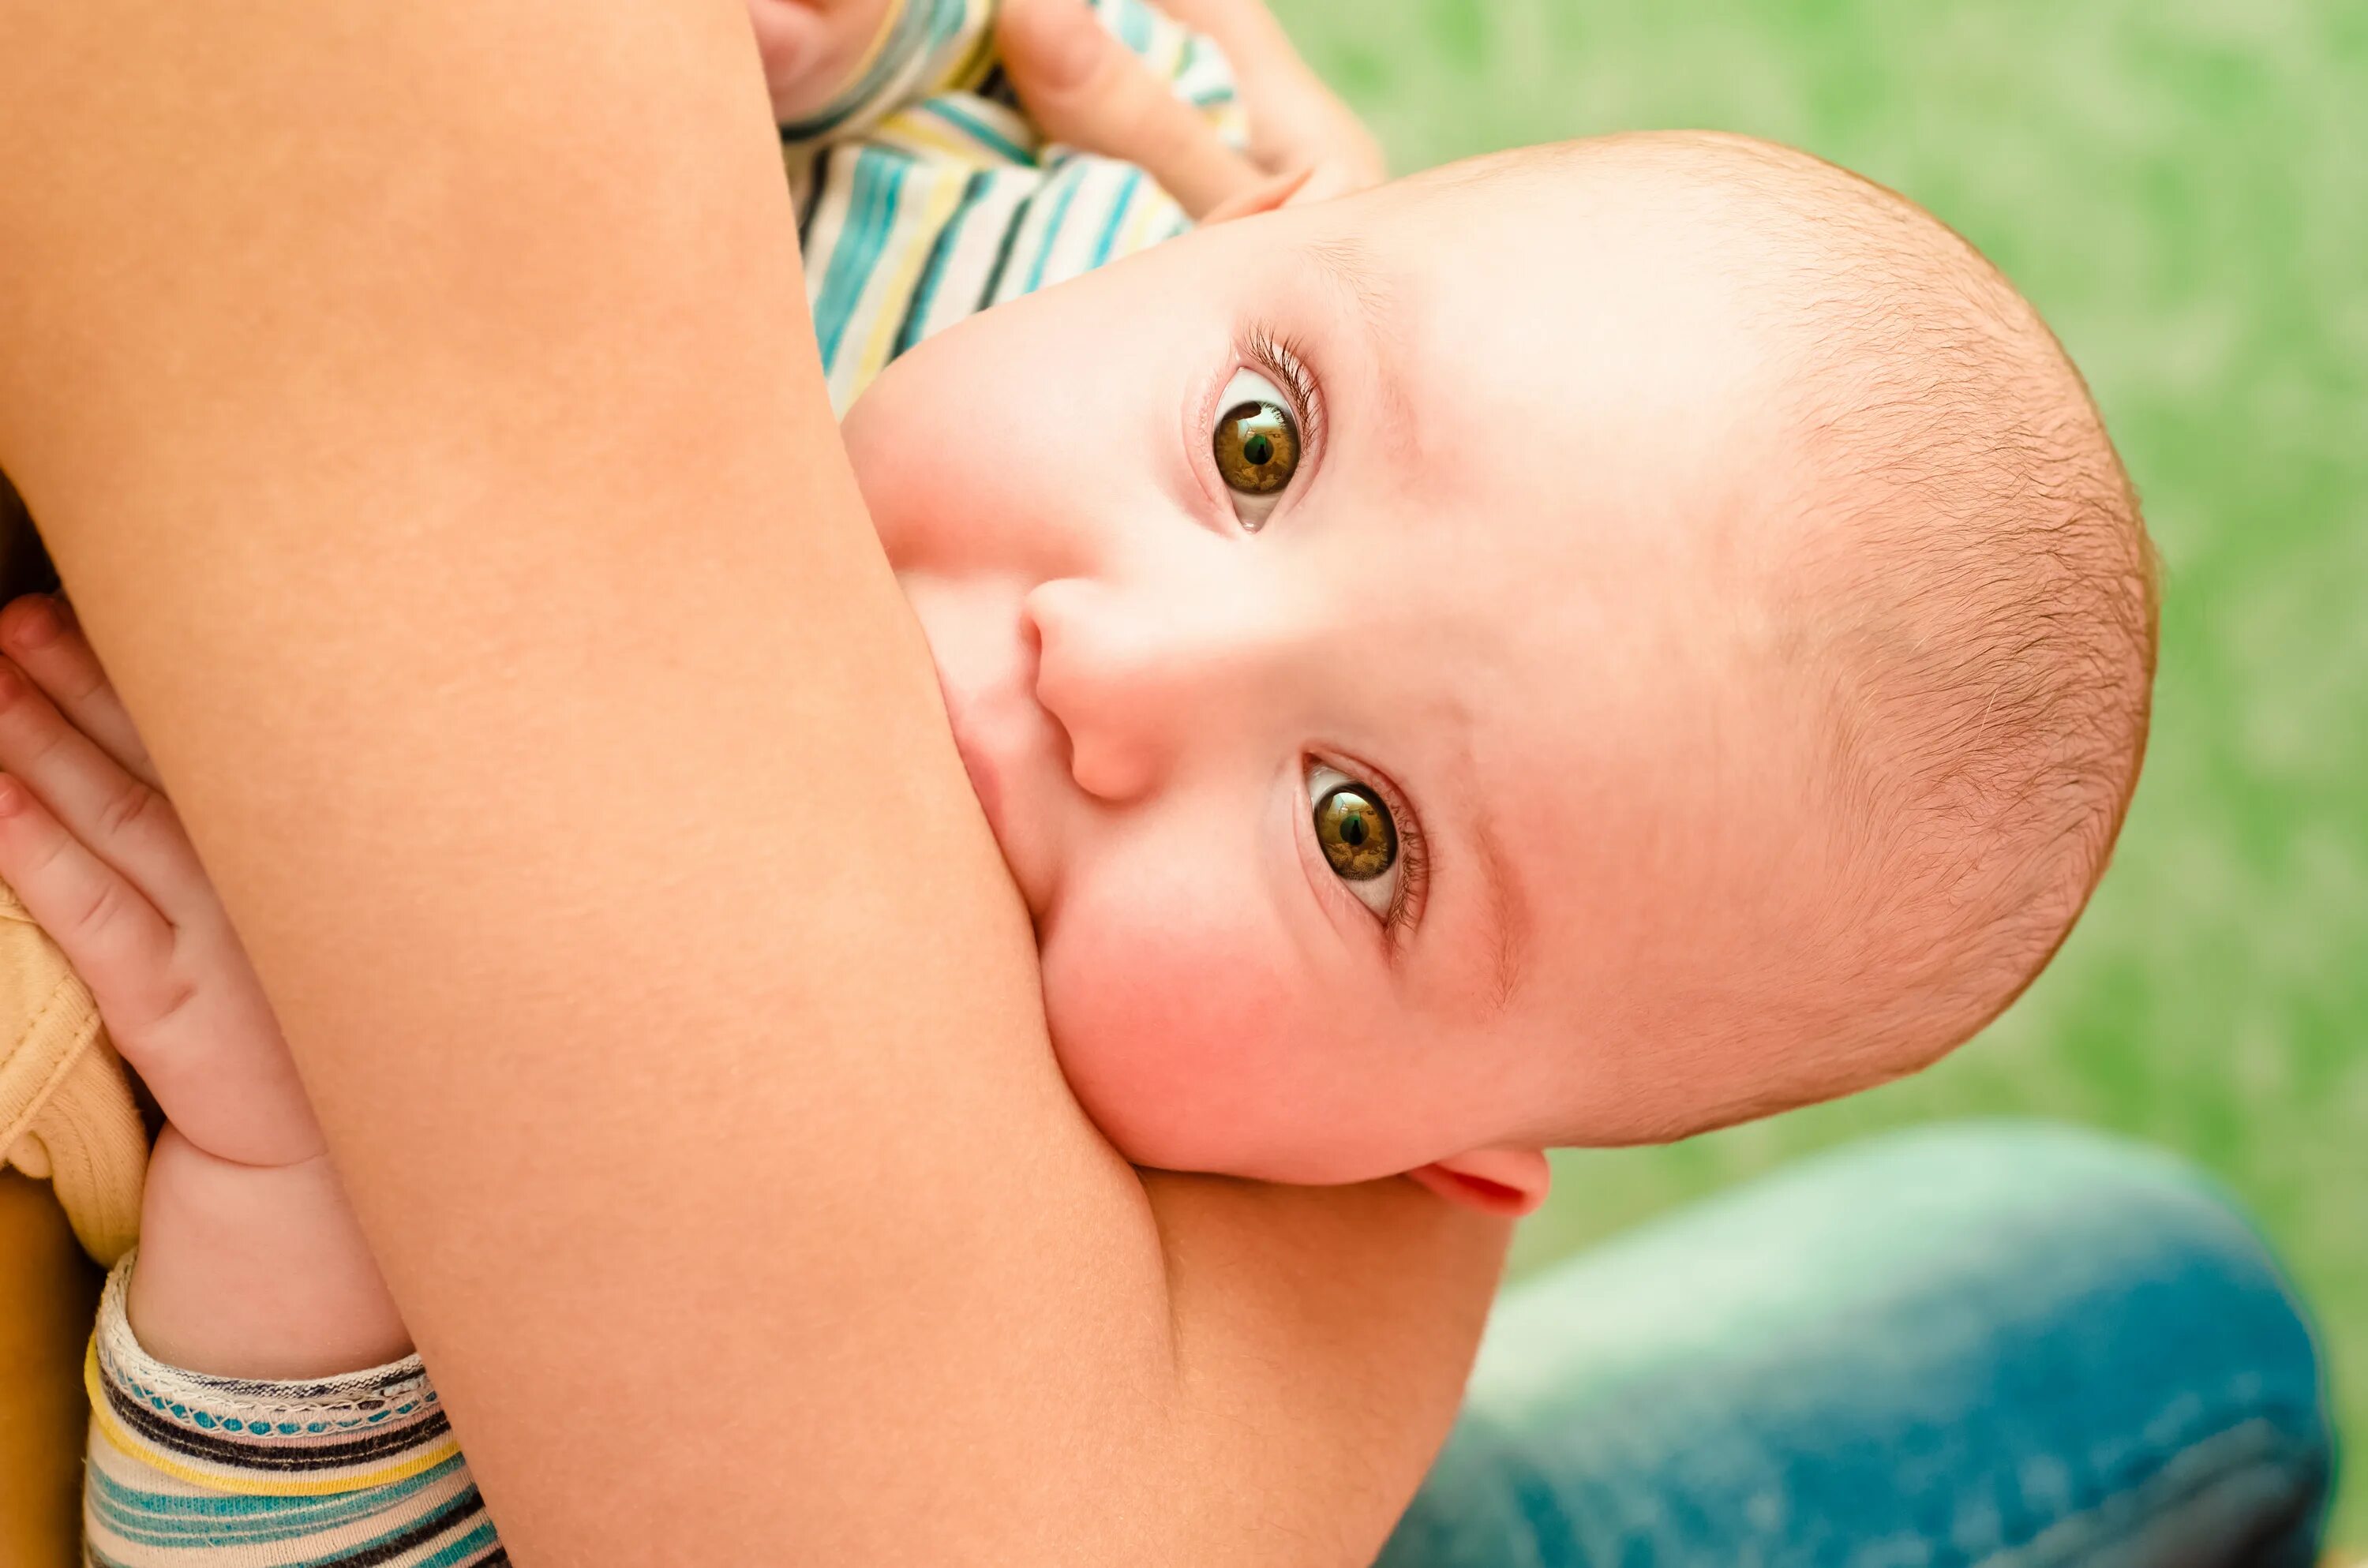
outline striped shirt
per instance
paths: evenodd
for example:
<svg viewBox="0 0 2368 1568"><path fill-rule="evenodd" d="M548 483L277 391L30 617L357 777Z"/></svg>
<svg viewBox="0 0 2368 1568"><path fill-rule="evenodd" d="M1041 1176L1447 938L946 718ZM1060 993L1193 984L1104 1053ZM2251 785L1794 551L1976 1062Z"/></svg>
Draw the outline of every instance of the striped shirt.
<svg viewBox="0 0 2368 1568"><path fill-rule="evenodd" d="M418 1358L328 1381L267 1382L204 1376L159 1363L141 1349L125 1315L129 1257L109 1275L85 1366L92 1416L85 1488L85 1562L97 1566L202 1562L230 1568L287 1568L294 1564L369 1563L389 1568L448 1568L507 1562Z"/></svg>
<svg viewBox="0 0 2368 1568"><path fill-rule="evenodd" d="M833 403L842 414L882 367L928 335L974 312L1079 274L1179 233L1190 224L1182 210L1136 166L1043 142L1025 119L990 51L991 0L907 0L879 58L860 73L855 96L782 132L785 163L798 208L810 305ZM1229 66L1216 48L1137 0L1093 0L1101 21L1237 145L1244 128ZM908 97L886 102L877 97L882 82Z"/></svg>
<svg viewBox="0 0 2368 1568"><path fill-rule="evenodd" d="M834 407L842 412L891 358L959 319L1169 238L1189 226L1183 211L1138 168L1043 142L1019 113L990 51L992 0L903 0L848 92L818 117L782 130L784 164L798 212L810 303ZM102 1568L205 1563L222 1568L472 1568L508 1562L418 1358L323 1381L269 1382L207 1377L158 1363L139 1346L124 1310L129 1256L109 1276L85 1370L92 1414L85 1496L85 1562ZM1104 23L1237 142L1242 126L1226 63L1215 49L1137 0L1091 0Z"/></svg>

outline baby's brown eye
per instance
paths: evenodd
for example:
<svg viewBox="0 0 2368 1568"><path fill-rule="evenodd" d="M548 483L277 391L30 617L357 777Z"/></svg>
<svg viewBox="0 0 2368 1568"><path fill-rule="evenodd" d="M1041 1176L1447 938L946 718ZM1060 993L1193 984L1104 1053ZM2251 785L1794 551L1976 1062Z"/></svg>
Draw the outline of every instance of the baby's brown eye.
<svg viewBox="0 0 2368 1568"><path fill-rule="evenodd" d="M1341 784L1327 790L1315 802L1314 823L1316 837L1331 868L1346 881L1367 881L1387 873L1397 857L1397 835L1385 806L1361 785Z"/></svg>
<svg viewBox="0 0 2368 1568"><path fill-rule="evenodd" d="M1298 434L1287 410L1273 402L1262 400L1238 403L1218 419L1212 447L1221 476L1231 489L1248 495L1269 495L1282 489L1293 475L1300 455Z"/></svg>

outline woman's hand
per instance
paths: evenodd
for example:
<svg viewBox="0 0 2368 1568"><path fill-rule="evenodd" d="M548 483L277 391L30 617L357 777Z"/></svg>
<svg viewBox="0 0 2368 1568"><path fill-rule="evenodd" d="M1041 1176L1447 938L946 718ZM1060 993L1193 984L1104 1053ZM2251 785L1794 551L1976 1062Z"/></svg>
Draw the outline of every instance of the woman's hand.
<svg viewBox="0 0 2368 1568"><path fill-rule="evenodd" d="M996 38L1005 65L1030 114L1054 140L1144 167L1197 221L1217 221L1285 187L1303 200L1338 195L1382 182L1387 172L1379 146L1352 112L1305 64L1261 0L1169 0L1163 9L1215 41L1232 62L1251 125L1248 154L1235 152L1136 54L1113 39L1080 0L1006 0Z"/></svg>
<svg viewBox="0 0 2368 1568"><path fill-rule="evenodd" d="M150 1167L143 1201L142 1249L131 1288L132 1325L152 1355L193 1370L244 1378L321 1376L390 1360L410 1348L399 1317L350 1212L274 1013L124 706L63 601L28 596L0 616L0 871L86 983L119 1051L142 1075L169 1119Z"/></svg>

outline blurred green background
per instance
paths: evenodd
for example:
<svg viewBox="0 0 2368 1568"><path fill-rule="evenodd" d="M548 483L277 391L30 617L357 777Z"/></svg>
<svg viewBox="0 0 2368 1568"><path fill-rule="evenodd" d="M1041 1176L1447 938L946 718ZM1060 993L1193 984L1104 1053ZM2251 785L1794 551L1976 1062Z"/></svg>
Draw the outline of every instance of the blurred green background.
<svg viewBox="0 0 2368 1568"><path fill-rule="evenodd" d="M1531 1269L1643 1217L1818 1148L1890 1126L1972 1114L2035 1114L2116 1128L2199 1159L2251 1204L2321 1316L2347 1431L2368 1427L2368 19L2361 0L1273 0L1310 60L1369 119L1402 171L1497 147L1626 129L1709 127L1756 133L1804 147L1909 194L1978 244L2033 299L2087 373L2134 476L2168 569L2156 726L2148 765L2114 868L2064 953L2009 1015L1945 1064L1884 1091L1667 1148L1562 1156L1555 1199L1523 1233L1515 1267ZM2351 1465L2337 1539L2368 1543L2368 1465Z"/></svg>

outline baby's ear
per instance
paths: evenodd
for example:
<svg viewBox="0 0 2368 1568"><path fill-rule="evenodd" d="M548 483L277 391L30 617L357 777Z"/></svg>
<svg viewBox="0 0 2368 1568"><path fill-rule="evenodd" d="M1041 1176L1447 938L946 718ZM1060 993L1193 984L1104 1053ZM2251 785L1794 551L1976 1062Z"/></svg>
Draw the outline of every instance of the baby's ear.
<svg viewBox="0 0 2368 1568"><path fill-rule="evenodd" d="M1476 1150L1407 1172L1409 1177L1451 1201L1502 1217L1520 1217L1531 1213L1543 1202L1550 1187L1550 1167L1542 1150Z"/></svg>

